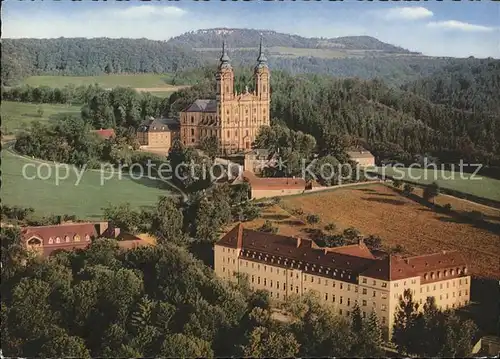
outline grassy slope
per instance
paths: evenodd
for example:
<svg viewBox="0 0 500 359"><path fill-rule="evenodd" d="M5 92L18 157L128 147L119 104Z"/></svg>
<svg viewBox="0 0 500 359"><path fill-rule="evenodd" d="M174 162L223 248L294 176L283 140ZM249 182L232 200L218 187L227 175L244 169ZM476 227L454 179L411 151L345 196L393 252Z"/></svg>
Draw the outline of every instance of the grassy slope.
<svg viewBox="0 0 500 359"><path fill-rule="evenodd" d="M435 181L442 187L451 189L481 197L500 201L500 180L477 175L474 177L479 179L470 179L471 174L464 173L461 179L459 173L453 173L449 171L441 171L427 170L416 168L411 169L411 176L408 176L409 172L409 169L398 168L396 173L393 168L384 168L386 176L393 176L398 175L403 171L404 178L414 182L425 184L429 184ZM455 179L449 179L453 175ZM379 168L379 173L383 169ZM419 177L413 179L410 177Z"/></svg>
<svg viewBox="0 0 500 359"><path fill-rule="evenodd" d="M101 173L96 171L88 171L84 173L79 185L75 185L77 178L75 172L71 170L70 176L56 185L55 178L55 166L50 165L53 175L47 180L36 179L32 180L23 178L22 169L25 164L33 163L37 165L41 163L30 160L16 155L6 149L2 153L2 182L1 195L2 203L9 205L16 205L26 207L33 207L39 215L62 214L76 215L80 219L98 219L102 214L101 208L112 204L116 205L128 201L134 208L155 205L158 196L171 194L162 183L152 180L133 180L125 176L120 180L117 174L101 186ZM26 173L30 176L34 175L34 169L28 167ZM47 166L43 166L40 171L43 177L47 172ZM61 169L61 176L65 175L65 171Z"/></svg>
<svg viewBox="0 0 500 359"><path fill-rule="evenodd" d="M96 83L103 87L108 88L120 86L139 88L150 88L163 87L167 88L172 87L166 82L170 78L170 74L157 74L148 73L144 74L118 74L94 76L32 76L25 79L24 84L35 86L64 87L65 85L72 84L76 86L83 85L90 85Z"/></svg>
<svg viewBox="0 0 500 359"><path fill-rule="evenodd" d="M1 117L2 121L1 128L3 134L7 134L16 133L25 128L29 127L30 124L35 121L46 122L59 118L66 115L79 115L81 107L80 105L71 106L59 104L43 104L39 105L35 104L6 101L2 101L1 106ZM43 109L43 114L40 118L37 112L39 107Z"/></svg>

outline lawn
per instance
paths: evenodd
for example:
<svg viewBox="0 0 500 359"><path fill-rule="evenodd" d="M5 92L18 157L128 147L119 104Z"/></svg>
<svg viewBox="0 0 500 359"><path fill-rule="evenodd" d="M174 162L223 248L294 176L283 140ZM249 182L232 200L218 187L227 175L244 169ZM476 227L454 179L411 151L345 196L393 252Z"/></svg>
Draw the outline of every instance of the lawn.
<svg viewBox="0 0 500 359"><path fill-rule="evenodd" d="M72 106L57 104L37 104L25 103L6 101L2 101L0 106L1 110L1 120L2 118L1 129L3 135L14 134L24 129L28 128L31 123L35 121L46 122L68 115L79 115L81 107L80 105ZM40 107L44 113L40 116L37 111Z"/></svg>
<svg viewBox="0 0 500 359"><path fill-rule="evenodd" d="M400 243L408 254L424 254L443 250L458 249L470 260L472 274L485 277L500 279L500 237L497 233L476 227L454 216L436 212L399 194L391 188L381 184L376 184L353 188L340 188L334 191L297 196L283 197L281 206L289 212L299 208L304 211L303 220L307 214L318 214L322 220L315 228L322 228L329 223L334 223L339 231L352 227L357 229L365 236L376 235L382 238L384 248L390 248ZM450 203L456 211L469 211L474 210L482 212L491 223L500 223L500 210L451 197L441 195L436 199L437 203ZM290 216L286 218L278 218L282 225L287 225L287 229L280 229L279 233L300 235L307 238L306 229L311 226L300 224L295 217Z"/></svg>
<svg viewBox="0 0 500 359"><path fill-rule="evenodd" d="M35 86L63 87L70 84L77 86L82 85L91 85L96 83L105 88L109 88L121 86L125 87L142 88L155 88L162 87L166 88L173 87L167 83L171 76L168 74L156 74L149 73L145 74L117 74L93 76L32 76L25 79L22 83Z"/></svg>
<svg viewBox="0 0 500 359"><path fill-rule="evenodd" d="M135 180L125 176L120 179L116 173L112 179L106 181L101 186L101 171L86 171L77 186L77 175L71 169L69 177L56 184L55 167L51 163L52 176L45 180L37 179L31 180L23 177L23 166L27 164L34 164L39 165L42 161L31 160L17 155L7 150L3 150L1 156L2 162L2 180L1 195L2 203L9 205L15 205L25 207L33 207L39 215L62 214L75 215L79 218L94 220L101 218L102 214L102 208L112 204L118 204L128 202L135 208L147 207L155 204L159 196L172 194L166 184L151 179ZM32 167L26 169L26 175L34 176L36 170ZM42 177L48 173L47 164L44 168L40 169ZM65 176L65 171L61 170L61 177Z"/></svg>
<svg viewBox="0 0 500 359"><path fill-rule="evenodd" d="M393 176L402 174L403 178L398 178L404 179L421 184L429 184L435 181L442 187L481 197L500 201L500 180L477 175L471 178L472 175L464 172L461 179L459 172L454 172L429 169L413 168L412 169L404 168L379 167L376 172L381 173L384 169L386 176Z"/></svg>

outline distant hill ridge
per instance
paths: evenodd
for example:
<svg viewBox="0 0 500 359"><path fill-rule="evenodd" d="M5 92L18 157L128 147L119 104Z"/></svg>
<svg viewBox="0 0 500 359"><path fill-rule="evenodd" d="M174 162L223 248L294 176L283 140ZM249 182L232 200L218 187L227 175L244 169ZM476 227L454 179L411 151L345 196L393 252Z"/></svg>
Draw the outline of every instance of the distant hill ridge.
<svg viewBox="0 0 500 359"><path fill-rule="evenodd" d="M333 38L308 38L297 35L281 33L273 30L232 28L214 28L210 29L202 29L189 32L173 38L167 42L181 46L186 46L194 48L207 48L220 47L223 40L226 40L229 46L240 48L255 47L262 35L266 47L282 47L303 48L330 49L334 48L348 50L382 51L389 53L412 54L419 54L402 48L397 46L385 43L371 36L349 36Z"/></svg>

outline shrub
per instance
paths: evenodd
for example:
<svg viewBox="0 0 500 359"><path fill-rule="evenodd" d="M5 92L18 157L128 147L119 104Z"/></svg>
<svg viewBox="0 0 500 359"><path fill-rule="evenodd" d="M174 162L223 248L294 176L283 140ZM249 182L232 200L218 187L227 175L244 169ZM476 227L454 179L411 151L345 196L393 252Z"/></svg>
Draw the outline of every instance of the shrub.
<svg viewBox="0 0 500 359"><path fill-rule="evenodd" d="M276 204L274 205L281 203L281 198L277 196L273 197L271 199L272 204Z"/></svg>
<svg viewBox="0 0 500 359"><path fill-rule="evenodd" d="M335 231L337 227L336 227L335 223L329 223L325 226L325 230L330 231Z"/></svg>
<svg viewBox="0 0 500 359"><path fill-rule="evenodd" d="M296 215L300 215L299 216L304 214L304 211L300 208L296 208L298 209L292 209L292 214Z"/></svg>
<svg viewBox="0 0 500 359"><path fill-rule="evenodd" d="M380 249L382 244L382 239L379 237L374 235L370 235L370 236L364 239L365 244L371 249Z"/></svg>
<svg viewBox="0 0 500 359"><path fill-rule="evenodd" d="M315 224L320 222L320 218L319 215L315 214L309 214L306 219L309 224Z"/></svg>
<svg viewBox="0 0 500 359"><path fill-rule="evenodd" d="M272 224L273 223L268 220L266 220L264 224L259 228L258 229L259 231L268 233L272 233L274 234L278 232L278 227L273 226Z"/></svg>
<svg viewBox="0 0 500 359"><path fill-rule="evenodd" d="M343 231L343 236L346 240L351 241L357 240L361 235L359 231L355 228L353 227L349 227Z"/></svg>
<svg viewBox="0 0 500 359"><path fill-rule="evenodd" d="M410 195L414 190L415 187L412 184L406 183L404 186L403 190L406 195Z"/></svg>
<svg viewBox="0 0 500 359"><path fill-rule="evenodd" d="M394 187L399 189L400 188L402 187L403 183L402 181L398 179L394 179L393 181L393 185Z"/></svg>
<svg viewBox="0 0 500 359"><path fill-rule="evenodd" d="M398 244L393 247L392 248L392 253L394 253L399 254L404 252L404 247L400 244Z"/></svg>
<svg viewBox="0 0 500 359"><path fill-rule="evenodd" d="M431 201L429 200L434 199L438 194L439 196L440 189L439 185L436 183L438 182L434 182L430 185L425 187L423 193L423 198L427 201Z"/></svg>
<svg viewBox="0 0 500 359"><path fill-rule="evenodd" d="M242 213L243 221L251 221L261 216L261 212L260 208L255 205L251 203L244 203L246 204L242 206Z"/></svg>
<svg viewBox="0 0 500 359"><path fill-rule="evenodd" d="M452 208L452 205L449 203L448 203L444 205L443 208L446 212L451 212Z"/></svg>
<svg viewBox="0 0 500 359"><path fill-rule="evenodd" d="M44 111L42 107L40 105L37 109L37 116L41 118L42 116L43 118Z"/></svg>

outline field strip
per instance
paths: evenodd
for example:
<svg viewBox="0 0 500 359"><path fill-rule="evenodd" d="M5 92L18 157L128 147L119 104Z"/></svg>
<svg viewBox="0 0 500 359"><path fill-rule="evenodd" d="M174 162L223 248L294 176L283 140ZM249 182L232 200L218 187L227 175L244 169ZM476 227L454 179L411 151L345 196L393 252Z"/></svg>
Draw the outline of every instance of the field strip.
<svg viewBox="0 0 500 359"><path fill-rule="evenodd" d="M133 88L137 91L140 92L162 92L171 91L173 92L182 89L190 87L191 86L185 85L176 86L172 85L173 86L163 87L141 88Z"/></svg>
<svg viewBox="0 0 500 359"><path fill-rule="evenodd" d="M489 209L499 211L499 208L490 206L476 202L468 200L463 198L457 197L450 195L442 193L439 194L439 195L444 197L448 197L461 200L468 203L483 207Z"/></svg>

